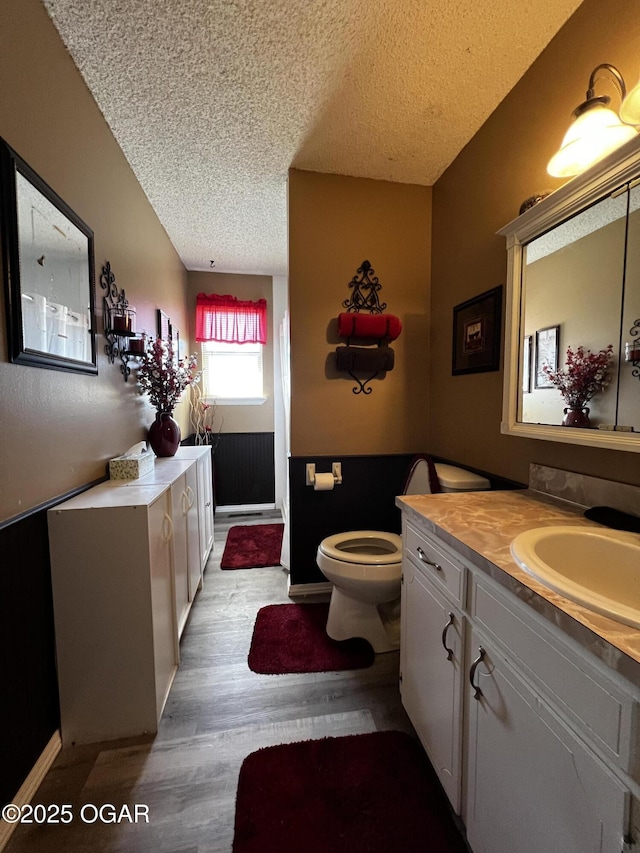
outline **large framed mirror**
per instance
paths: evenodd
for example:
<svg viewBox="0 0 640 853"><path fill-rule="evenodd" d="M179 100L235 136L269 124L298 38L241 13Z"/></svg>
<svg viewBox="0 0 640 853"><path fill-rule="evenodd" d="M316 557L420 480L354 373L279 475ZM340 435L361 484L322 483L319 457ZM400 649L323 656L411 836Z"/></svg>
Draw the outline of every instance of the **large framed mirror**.
<svg viewBox="0 0 640 853"><path fill-rule="evenodd" d="M94 241L92 231L70 208L22 159L4 140L0 140L1 228L9 355L12 362L50 369L96 374Z"/></svg>
<svg viewBox="0 0 640 853"><path fill-rule="evenodd" d="M524 437L640 452L640 137L635 138L583 174L575 178L525 212L498 232L507 238L508 271L506 301L505 368L502 433ZM583 420L567 416L569 395L557 372L568 374L579 350L585 354L610 353L606 374L609 381L588 399Z"/></svg>

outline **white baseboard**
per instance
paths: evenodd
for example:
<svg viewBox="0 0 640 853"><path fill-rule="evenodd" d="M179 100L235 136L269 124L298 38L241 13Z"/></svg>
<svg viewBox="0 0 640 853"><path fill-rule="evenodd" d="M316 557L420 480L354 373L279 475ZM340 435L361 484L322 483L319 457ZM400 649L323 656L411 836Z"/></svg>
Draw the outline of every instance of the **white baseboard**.
<svg viewBox="0 0 640 853"><path fill-rule="evenodd" d="M331 593L333 586L330 582L322 582L306 584L291 584L289 577L288 590L288 594L290 598L304 598L308 596L327 595Z"/></svg>
<svg viewBox="0 0 640 853"><path fill-rule="evenodd" d="M16 806L21 807L28 804L32 799L58 754L62 746L60 733L58 729L53 735L15 796L12 801ZM0 820L0 852L4 849L18 823L10 823Z"/></svg>
<svg viewBox="0 0 640 853"><path fill-rule="evenodd" d="M275 503L266 503L264 504L223 505L216 506L216 513L225 514L247 514L249 515L264 512L275 511L276 509Z"/></svg>

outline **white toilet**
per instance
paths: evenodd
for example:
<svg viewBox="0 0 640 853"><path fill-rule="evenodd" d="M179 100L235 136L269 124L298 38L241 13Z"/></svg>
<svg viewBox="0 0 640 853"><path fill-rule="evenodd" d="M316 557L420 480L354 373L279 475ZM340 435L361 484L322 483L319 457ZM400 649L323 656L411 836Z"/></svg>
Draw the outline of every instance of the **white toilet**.
<svg viewBox="0 0 640 853"><path fill-rule="evenodd" d="M326 629L331 639L342 640L358 637L368 640L377 654L399 648L399 607L402 549L402 538L395 533L367 530L360 530L335 534L324 539L317 549L317 563L323 574L333 585ZM434 467L440 490L446 492L480 491L490 489L490 483L486 478L451 465L436 463ZM428 494L437 489L432 488L434 473L427 458L419 458L413 465L402 494Z"/></svg>

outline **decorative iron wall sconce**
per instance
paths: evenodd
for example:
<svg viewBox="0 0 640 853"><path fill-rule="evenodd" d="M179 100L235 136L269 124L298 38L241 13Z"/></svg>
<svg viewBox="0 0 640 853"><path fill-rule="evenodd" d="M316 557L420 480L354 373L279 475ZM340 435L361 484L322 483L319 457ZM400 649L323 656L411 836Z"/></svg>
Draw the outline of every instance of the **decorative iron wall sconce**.
<svg viewBox="0 0 640 853"><path fill-rule="evenodd" d="M350 298L343 301L342 306L348 310L338 316L338 335L346 340L346 346L341 346L336 349L336 366L339 371L348 373L357 384L352 390L354 394L371 394L372 388L367 385L380 373L393 370L395 357L393 351L387 344L399 336L402 326L398 317L383 313L387 303L380 303L378 293L382 286L368 260L364 260L349 284L353 291ZM364 344L373 342L373 345L351 345L352 339Z"/></svg>
<svg viewBox="0 0 640 853"><path fill-rule="evenodd" d="M640 335L640 319L636 319L633 324L630 330L630 335L635 339L631 342L625 343L625 361L633 365L632 376L640 378L640 338L637 337Z"/></svg>
<svg viewBox="0 0 640 853"><path fill-rule="evenodd" d="M100 278L100 287L106 291L104 298L104 332L107 342L105 346L105 352L112 365L118 357L121 362L120 369L126 382L131 372L129 365L130 359L143 357L145 348L145 337L136 335L136 309L130 306L124 291L118 289L109 261L103 266Z"/></svg>

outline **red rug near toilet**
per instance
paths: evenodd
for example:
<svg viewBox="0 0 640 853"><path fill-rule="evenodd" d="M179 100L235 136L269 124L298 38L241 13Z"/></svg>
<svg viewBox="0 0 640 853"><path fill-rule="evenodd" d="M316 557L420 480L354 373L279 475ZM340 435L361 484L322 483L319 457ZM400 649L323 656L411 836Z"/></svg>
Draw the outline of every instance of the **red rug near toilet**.
<svg viewBox="0 0 640 853"><path fill-rule="evenodd" d="M237 525L229 529L220 567L222 569L237 569L258 568L272 566L280 566L281 550L284 526L281 522L271 524Z"/></svg>
<svg viewBox="0 0 640 853"><path fill-rule="evenodd" d="M366 734L301 742L266 748L250 754L241 767L237 794L233 853L384 853L465 853L467 848L455 826L448 804L433 770L418 742L402 732L375 732Z"/></svg>
<svg viewBox="0 0 640 853"><path fill-rule="evenodd" d="M324 603L304 604L291 604L269 605L260 609L257 615L248 660L249 669L260 674L304 673L364 668L371 665L375 657L372 647L367 641L358 638L339 642L328 637L325 629L329 605Z"/></svg>

